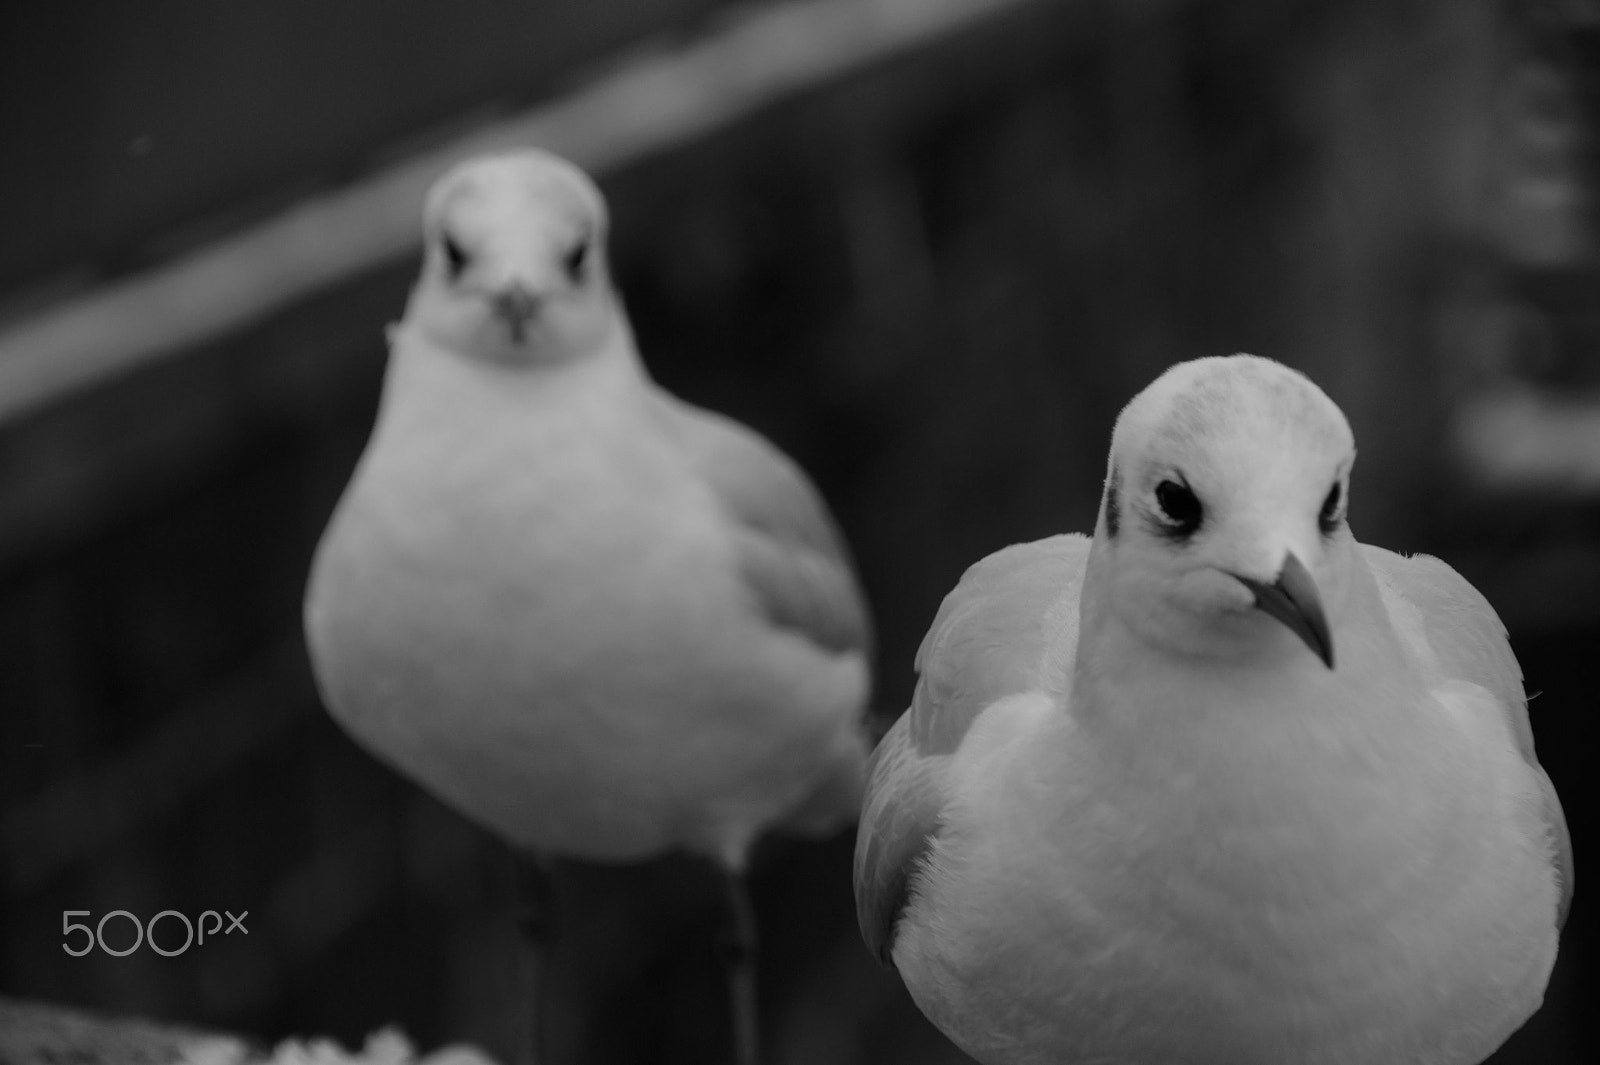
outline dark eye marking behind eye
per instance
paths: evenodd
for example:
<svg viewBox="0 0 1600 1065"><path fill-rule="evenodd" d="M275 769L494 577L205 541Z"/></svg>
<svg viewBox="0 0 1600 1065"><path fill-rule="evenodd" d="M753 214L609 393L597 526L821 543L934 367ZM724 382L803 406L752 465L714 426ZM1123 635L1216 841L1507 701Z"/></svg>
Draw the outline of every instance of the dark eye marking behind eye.
<svg viewBox="0 0 1600 1065"><path fill-rule="evenodd" d="M470 256L461 244L449 234L445 232L441 238L441 245L443 250L450 279L455 281L465 269L469 262Z"/></svg>
<svg viewBox="0 0 1600 1065"><path fill-rule="evenodd" d="M1332 534L1337 528L1341 519L1341 506L1343 495L1341 482L1336 481L1331 488L1322 505L1319 515L1319 525L1323 534Z"/></svg>
<svg viewBox="0 0 1600 1065"><path fill-rule="evenodd" d="M1155 496L1161 520L1155 524L1157 531L1168 538L1181 541L1189 538L1201 527L1204 515L1202 503L1186 484L1164 479L1155 489Z"/></svg>
<svg viewBox="0 0 1600 1065"><path fill-rule="evenodd" d="M1118 536L1120 528L1120 495L1121 483L1120 472L1113 467L1107 479L1104 495L1104 518L1108 538L1114 539Z"/></svg>
<svg viewBox="0 0 1600 1065"><path fill-rule="evenodd" d="M590 245L590 240L586 235L565 254L563 264L569 279L575 283L581 280L587 262Z"/></svg>

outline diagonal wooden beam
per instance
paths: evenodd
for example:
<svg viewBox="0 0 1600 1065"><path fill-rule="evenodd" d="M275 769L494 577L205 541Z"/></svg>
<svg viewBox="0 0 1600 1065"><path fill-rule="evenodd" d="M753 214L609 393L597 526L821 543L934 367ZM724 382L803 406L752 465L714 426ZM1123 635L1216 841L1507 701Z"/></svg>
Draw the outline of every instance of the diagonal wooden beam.
<svg viewBox="0 0 1600 1065"><path fill-rule="evenodd" d="M700 39L680 46L641 50L567 95L475 130L442 147L404 159L352 185L304 200L255 225L151 270L77 296L0 329L0 425L93 383L177 353L243 326L309 293L412 253L417 240L417 213L425 190L440 172L465 156L515 145L538 144L569 157L591 171L605 171L724 127L776 101L903 51L927 45L1007 11L1043 0L792 0L737 11Z"/></svg>

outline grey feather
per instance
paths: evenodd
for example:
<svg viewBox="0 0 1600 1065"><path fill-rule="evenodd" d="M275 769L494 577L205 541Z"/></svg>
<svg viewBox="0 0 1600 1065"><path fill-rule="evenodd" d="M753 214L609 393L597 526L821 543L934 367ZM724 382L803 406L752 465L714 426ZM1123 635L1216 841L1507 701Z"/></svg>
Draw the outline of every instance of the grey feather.
<svg viewBox="0 0 1600 1065"><path fill-rule="evenodd" d="M1506 628L1484 595L1443 560L1423 554L1406 557L1373 545L1362 545L1366 560L1382 580L1414 606L1425 621L1427 639L1447 676L1473 683L1491 692L1504 713L1518 748L1536 778L1544 798L1543 811L1561 890L1556 918L1558 928L1564 926L1574 890L1573 856L1569 830L1556 791L1536 757L1521 669L1512 650Z"/></svg>
<svg viewBox="0 0 1600 1065"><path fill-rule="evenodd" d="M735 522L740 570L757 609L773 625L799 632L820 647L836 653L858 652L871 657L873 636L866 601L857 584L848 550L823 501L803 472L779 450L757 434L731 419L687 404L665 393L657 393L657 412L667 433L680 447Z"/></svg>
<svg viewBox="0 0 1600 1065"><path fill-rule="evenodd" d="M1053 634L1045 622L1050 609L1065 597L1076 601L1091 542L1085 536L1071 534L1005 548L971 566L943 602L915 658L919 677L910 708L895 724L874 753L856 851L855 886L859 924L866 943L885 965L890 964L896 924L915 893L918 869L936 839L945 798L941 785L943 761L956 751L976 718L997 700L1038 685ZM1075 641L1075 627L1062 638Z"/></svg>

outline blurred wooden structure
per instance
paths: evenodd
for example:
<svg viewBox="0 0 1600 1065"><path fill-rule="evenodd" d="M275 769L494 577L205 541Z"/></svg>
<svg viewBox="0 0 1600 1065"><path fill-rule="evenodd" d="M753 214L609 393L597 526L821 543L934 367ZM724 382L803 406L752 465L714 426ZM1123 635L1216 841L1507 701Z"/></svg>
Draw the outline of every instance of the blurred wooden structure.
<svg viewBox="0 0 1600 1065"><path fill-rule="evenodd" d="M525 25L485 68L420 103L420 88L340 150L360 116L336 107L299 157L240 150L200 201L231 191L252 205L210 239L163 241L180 200L112 219L117 238L78 228L51 268L105 246L109 260L82 275L133 291L213 254L308 217L377 188L380 206L315 282L281 277L280 297L193 331L155 319L114 376L67 374L45 357L35 391L0 396L0 708L0 991L259 1034L328 1033L348 1043L396 1021L427 1045L465 1038L500 1053L511 1044L510 868L496 844L358 752L318 711L299 643L299 597L310 551L369 429L383 358L381 327L399 311L414 268L407 203L451 151L562 129L613 199L615 268L651 368L669 388L759 426L811 469L844 522L881 621L883 713L906 704L912 653L940 598L969 562L1005 543L1092 523L1111 421L1122 402L1173 359L1243 348L1308 370L1348 411L1361 444L1353 520L1364 539L1446 553L1545 644L1519 644L1533 687L1547 689L1533 715L1581 850L1596 834L1582 763L1560 756L1587 701L1561 678L1563 654L1595 633L1600 611L1569 611L1541 629L1541 598L1593 578L1594 530L1572 536L1581 556L1530 593L1495 586L1507 533L1446 446L1460 400L1522 374L1482 317L1531 276L1584 276L1593 245L1502 163L1521 126L1498 128L1533 33L1501 4L1453 2L1015 0L971 8L942 0L878 0L880 50L848 0L812 0L736 14L684 0L634 15L574 16L585 63L653 28L667 42L579 80L554 57L524 78L516 68ZM721 997L708 944L716 896L698 870L672 860L637 871L570 869L563 884L564 1040L598 1063L716 1061ZM823 847L772 847L755 874L766 942L763 996L778 1063L958 1062L860 945L853 926L846 839ZM720 111L665 143L651 123L633 127L633 153L605 155L583 101L686 57L737 57L770 18L838 20L810 80L751 59L700 94ZM251 909L252 935L183 954L69 957L61 949L62 910L197 911ZM1497 1061L1563 1065L1598 1057L1574 1005L1594 990L1596 947L1580 898L1549 1009ZM530 100L403 151L378 149L401 130L469 107L481 93ZM268 130L290 143L320 112L316 98L295 97ZM36 288L0 332L0 347L52 318ZM492 31L481 26L440 48L440 61L462 66ZM447 36L430 4L417 2L410 32ZM762 46L793 59L803 38L786 31ZM119 159L95 172L114 184L132 163ZM747 108L721 90L756 85ZM917 11L941 16L911 34Z"/></svg>
<svg viewBox="0 0 1600 1065"><path fill-rule="evenodd" d="M69 1061L85 1065L250 1065L261 1060L262 1055L237 1038L137 1020L109 1020L83 1011L0 998L0 1061L8 1065L46 1065Z"/></svg>
<svg viewBox="0 0 1600 1065"><path fill-rule="evenodd" d="M287 1040L270 1050L240 1037L133 1019L110 1019L80 1010L66 1009L42 1003L13 1001L0 998L0 1063L7 1065L224 1065L495 1065L480 1053L466 1047L451 1047L420 1057L403 1035L390 1029L371 1034L359 1050L350 1051L328 1040Z"/></svg>

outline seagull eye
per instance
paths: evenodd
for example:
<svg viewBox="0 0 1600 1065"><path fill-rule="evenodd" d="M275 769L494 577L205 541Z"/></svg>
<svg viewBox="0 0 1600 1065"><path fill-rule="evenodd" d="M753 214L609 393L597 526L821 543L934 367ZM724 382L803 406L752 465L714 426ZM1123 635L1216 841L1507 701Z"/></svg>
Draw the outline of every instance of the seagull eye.
<svg viewBox="0 0 1600 1065"><path fill-rule="evenodd" d="M1162 480L1155 489L1156 501L1167 523L1163 530L1179 538L1186 538L1199 529L1203 518L1203 509L1200 500L1188 486L1169 480Z"/></svg>
<svg viewBox="0 0 1600 1065"><path fill-rule="evenodd" d="M442 237L442 246L445 257L450 279L455 281L468 266L469 256L465 249L452 237L445 233Z"/></svg>
<svg viewBox="0 0 1600 1065"><path fill-rule="evenodd" d="M588 257L589 243L588 239L583 239L567 252L564 261L564 266L569 279L574 283L580 282Z"/></svg>
<svg viewBox="0 0 1600 1065"><path fill-rule="evenodd" d="M1343 495L1340 482L1335 482L1331 488L1322 505L1319 515L1319 524L1323 534L1330 534L1337 528L1341 516L1340 512Z"/></svg>

